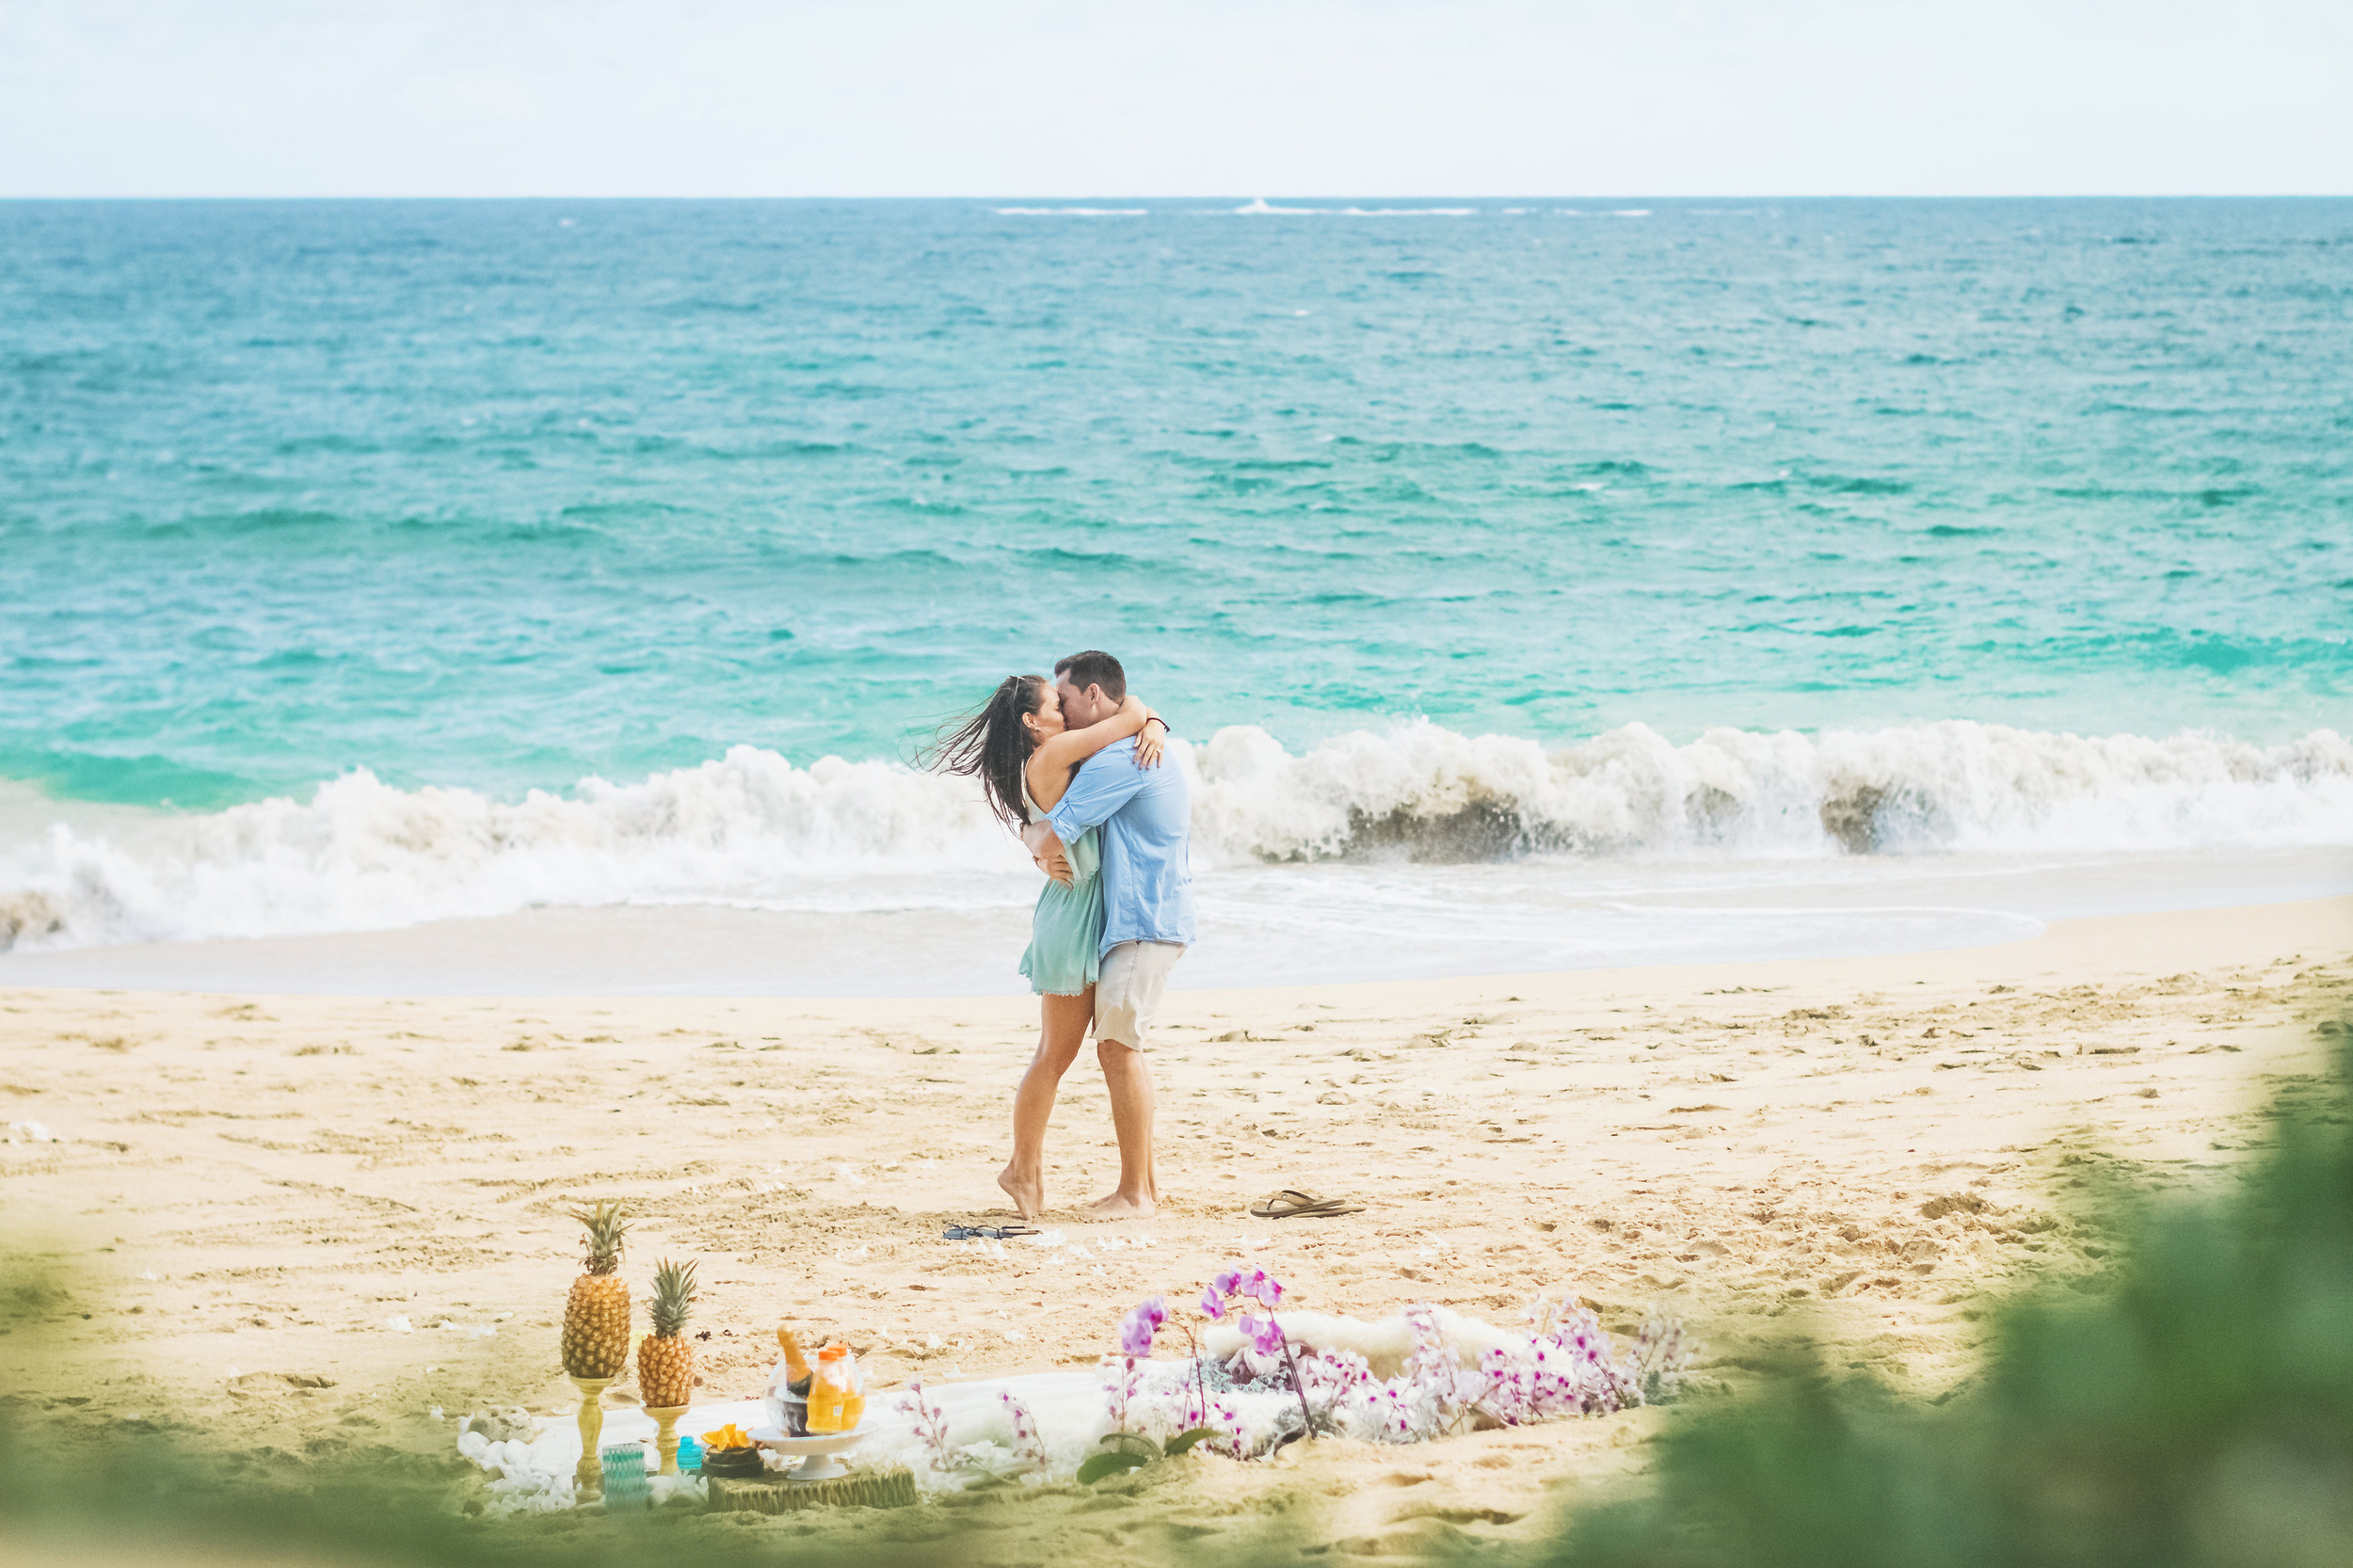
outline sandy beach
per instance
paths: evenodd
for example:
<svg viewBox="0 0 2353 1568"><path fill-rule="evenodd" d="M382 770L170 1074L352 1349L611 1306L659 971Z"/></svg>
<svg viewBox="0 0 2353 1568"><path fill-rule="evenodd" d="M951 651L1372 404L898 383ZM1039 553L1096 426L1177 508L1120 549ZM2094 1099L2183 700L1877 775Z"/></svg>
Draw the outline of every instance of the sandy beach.
<svg viewBox="0 0 2353 1568"><path fill-rule="evenodd" d="M1035 1031L1030 1000L384 999L31 990L0 991L0 1087L12 1130L0 1157L11 1271L45 1256L72 1290L55 1357L9 1358L5 1393L64 1416L140 1416L220 1453L451 1452L453 1417L484 1406L567 1407L553 1331L578 1251L566 1210L585 1198L624 1197L643 1215L626 1271L638 1290L658 1256L702 1258L700 1372L710 1398L763 1387L779 1320L850 1341L881 1385L1092 1365L1126 1307L1157 1291L1186 1300L1215 1269L1250 1259L1289 1280L1299 1306L1374 1318L1424 1300L1511 1322L1537 1291L1572 1292L1625 1330L1655 1301L1677 1309L1707 1347L1693 1399L1739 1381L1744 1357L1794 1322L1814 1326L1846 1361L1924 1394L1966 1378L1982 1304L2034 1271L2096 1272L2106 1250L2081 1209L2109 1171L2151 1192L2215 1184L2263 1141L2257 1109L2283 1076L2313 1072L2353 983L2353 898L2058 922L2032 941L1917 955L1176 994L1160 1048L1162 1212L1141 1225L1086 1223L1116 1168L1100 1083L1086 1060L1068 1080L1049 1148L1050 1241L985 1252L942 1242L941 1225L998 1214L1007 1099ZM1154 1551L1314 1499L1318 1532L1368 1551L1388 1538L1511 1538L1539 1528L1558 1502L1626 1483L1668 1409L1390 1448L1321 1441L1248 1467L1207 1459L1164 1467L1113 1506L1071 1488L960 1505L976 1560L1035 1560L1043 1544ZM1246 1217L1250 1199L1281 1186L1354 1195L1363 1214L1271 1224ZM948 1516L926 1507L842 1528L930 1539Z"/></svg>

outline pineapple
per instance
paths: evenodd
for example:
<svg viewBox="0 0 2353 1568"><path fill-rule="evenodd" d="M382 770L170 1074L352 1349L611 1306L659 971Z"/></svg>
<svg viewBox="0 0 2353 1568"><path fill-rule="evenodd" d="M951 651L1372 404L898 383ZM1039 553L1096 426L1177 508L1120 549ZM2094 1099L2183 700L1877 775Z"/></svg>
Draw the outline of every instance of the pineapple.
<svg viewBox="0 0 2353 1568"><path fill-rule="evenodd" d="M625 1368L629 1353L630 1296L627 1285L616 1273L628 1224L621 1203L608 1202L571 1213L586 1229L586 1271L572 1285L566 1309L562 1343L562 1360L567 1374L586 1379L617 1377Z"/></svg>
<svg viewBox="0 0 2353 1568"><path fill-rule="evenodd" d="M694 1379L694 1349L682 1336L695 1292L695 1264L680 1266L664 1259L657 1267L649 1310L654 1332L641 1339L637 1349L639 1390L646 1409L665 1409L689 1405Z"/></svg>

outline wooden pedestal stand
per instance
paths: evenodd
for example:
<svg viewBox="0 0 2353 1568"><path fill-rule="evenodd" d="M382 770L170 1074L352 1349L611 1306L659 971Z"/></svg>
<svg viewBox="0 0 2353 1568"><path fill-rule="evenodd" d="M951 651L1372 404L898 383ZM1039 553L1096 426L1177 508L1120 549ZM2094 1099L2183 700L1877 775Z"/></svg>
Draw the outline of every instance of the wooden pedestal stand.
<svg viewBox="0 0 2353 1568"><path fill-rule="evenodd" d="M656 1419L658 1426L657 1447L659 1457L659 1475L674 1476L680 1473L677 1463L679 1441L675 1429L678 1421L689 1410L689 1406L666 1407L644 1407L644 1413Z"/></svg>
<svg viewBox="0 0 2353 1568"><path fill-rule="evenodd" d="M581 1499L602 1495L602 1483L600 1445L602 1422L601 1395L616 1379L571 1376L570 1380L584 1396L577 1419L584 1451L575 1470L575 1496Z"/></svg>

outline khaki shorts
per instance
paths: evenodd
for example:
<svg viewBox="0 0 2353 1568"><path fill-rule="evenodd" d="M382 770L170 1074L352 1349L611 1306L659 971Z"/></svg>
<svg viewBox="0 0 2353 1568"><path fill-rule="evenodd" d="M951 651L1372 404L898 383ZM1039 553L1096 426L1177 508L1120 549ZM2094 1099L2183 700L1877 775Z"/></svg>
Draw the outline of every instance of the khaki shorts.
<svg viewBox="0 0 2353 1568"><path fill-rule="evenodd" d="M1151 1021L1160 1009L1169 972L1187 949L1181 943L1132 940L1116 944L1101 960L1095 999L1094 1028L1097 1042L1110 1041L1145 1051Z"/></svg>

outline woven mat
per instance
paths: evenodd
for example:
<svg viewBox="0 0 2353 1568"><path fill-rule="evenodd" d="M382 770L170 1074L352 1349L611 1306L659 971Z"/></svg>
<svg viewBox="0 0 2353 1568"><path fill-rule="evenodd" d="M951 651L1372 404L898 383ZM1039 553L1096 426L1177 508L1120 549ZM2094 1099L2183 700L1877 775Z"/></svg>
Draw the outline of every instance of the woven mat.
<svg viewBox="0 0 2353 1568"><path fill-rule="evenodd" d="M779 1513L813 1507L857 1506L888 1508L912 1505L919 1499L912 1474L904 1467L890 1470L857 1473L819 1481L760 1480L714 1478L708 1482L709 1507L712 1512L749 1512Z"/></svg>

